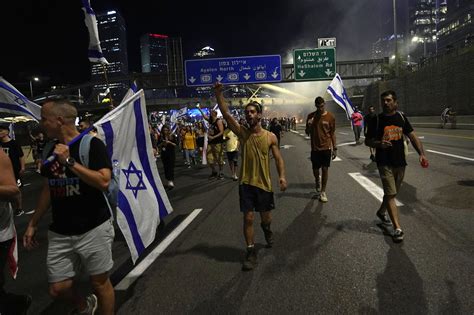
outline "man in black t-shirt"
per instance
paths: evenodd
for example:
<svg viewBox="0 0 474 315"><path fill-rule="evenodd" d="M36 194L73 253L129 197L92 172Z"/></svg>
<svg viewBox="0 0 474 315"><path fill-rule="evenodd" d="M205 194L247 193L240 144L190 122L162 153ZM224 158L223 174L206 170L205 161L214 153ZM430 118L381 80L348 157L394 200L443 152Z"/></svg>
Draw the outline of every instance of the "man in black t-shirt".
<svg viewBox="0 0 474 315"><path fill-rule="evenodd" d="M25 170L25 160L23 152L20 145L14 140L10 138L9 134L9 130L8 126L0 125L0 146L10 159L12 164L15 178L18 186L21 187L21 177ZM24 214L22 206L22 198L21 193L13 200L12 204L14 208L15 214L17 216Z"/></svg>
<svg viewBox="0 0 474 315"><path fill-rule="evenodd" d="M428 164L421 142L415 134L411 125L406 117L401 113L397 111L398 107L397 97L394 91L387 91L381 94L381 99L383 112L370 121L367 129L367 133L365 141L366 145L376 149L376 160L383 186L384 192L383 202L376 214L383 223L389 226L393 224L394 231L393 236L393 241L398 242L403 241L404 235L399 222L398 209L395 200L397 194L404 177L406 164L404 145L404 140L403 135L407 135L419 155L419 160L422 165ZM390 218L387 217L387 209Z"/></svg>
<svg viewBox="0 0 474 315"><path fill-rule="evenodd" d="M49 291L53 298L65 298L76 304L77 312L92 313L98 308L101 314L114 314L114 291L108 274L113 265L111 248L114 236L114 229L110 219L110 214L103 194L107 189L111 179L111 163L104 144L99 138L91 138L88 167L81 165L79 154L80 138L74 123L77 115L75 107L68 100L47 100L41 111L41 123L48 137L59 141L48 155L56 157L53 161L44 165L40 173L46 177L38 202L35 213L29 223L23 238L24 246L28 249L34 248L37 244L35 236L39 221L51 204L52 212L52 222L48 236L48 250L47 259ZM91 294L84 298L75 295L73 288L73 280L80 265L89 275L95 295Z"/></svg>

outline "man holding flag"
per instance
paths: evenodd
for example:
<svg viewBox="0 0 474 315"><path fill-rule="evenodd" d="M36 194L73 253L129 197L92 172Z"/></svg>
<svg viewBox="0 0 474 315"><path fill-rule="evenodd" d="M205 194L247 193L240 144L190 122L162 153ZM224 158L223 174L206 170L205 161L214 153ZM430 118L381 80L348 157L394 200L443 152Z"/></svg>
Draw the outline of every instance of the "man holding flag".
<svg viewBox="0 0 474 315"><path fill-rule="evenodd" d="M41 173L46 178L37 204L36 211L29 223L23 238L24 245L28 250L37 246L35 235L39 221L51 205L52 211L52 222L48 236L47 266L50 295L54 298L61 298L71 301L80 313L94 313L98 306L101 314L113 314L115 301L114 290L109 278L109 272L113 267L112 252L112 244L114 237L114 231L106 201L103 194L108 188L111 177L111 162L103 142L96 138L91 140L87 167L81 164L80 148L82 136L76 129L75 122L77 110L68 100L47 100L41 110L41 123L49 138L59 141L50 153L55 157L53 161L43 166ZM85 298L77 296L73 288L73 280L80 265L88 272L95 295L91 294Z"/></svg>

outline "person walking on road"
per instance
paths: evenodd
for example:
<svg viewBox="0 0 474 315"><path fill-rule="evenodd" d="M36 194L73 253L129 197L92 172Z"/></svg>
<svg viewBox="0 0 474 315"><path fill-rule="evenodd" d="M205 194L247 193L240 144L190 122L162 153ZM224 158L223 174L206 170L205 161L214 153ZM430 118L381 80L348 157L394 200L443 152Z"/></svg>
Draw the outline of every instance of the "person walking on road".
<svg viewBox="0 0 474 315"><path fill-rule="evenodd" d="M8 126L4 125L0 125L0 147L6 154L10 159L13 169L16 181L19 188L23 187L21 178L25 171L25 159L24 154L21 147L16 140L13 140L9 135L9 130ZM12 204L14 208L14 212L15 216L20 216L25 213L23 209L22 195L20 190L20 193L13 199ZM28 214L32 214L32 211L29 211Z"/></svg>
<svg viewBox="0 0 474 315"><path fill-rule="evenodd" d="M31 304L32 300L31 296L27 295L19 295L4 291L6 264L9 263L11 273L15 278L17 263L13 253L16 245L15 240L16 234L13 217L13 213L9 205L9 201L16 199L20 193L19 189L16 183L14 174L11 162L4 152L0 149L0 240L0 314L26 314L28 309Z"/></svg>
<svg viewBox="0 0 474 315"><path fill-rule="evenodd" d="M110 219L111 215L103 192L107 191L111 178L112 165L104 144L100 139L93 137L90 143L88 168L80 163L80 148L81 139L75 125L77 110L68 100L64 99L46 100L41 110L41 123L48 137L59 141L45 153L56 158L42 167L41 174L46 177L37 203L36 212L30 220L23 238L24 247L31 250L38 245L36 234L39 222L51 205L52 221L48 234L47 269L50 295L55 299L64 299L75 305L77 313L94 313L97 308L101 314L113 314L115 301L114 290L109 278L109 273L113 266L112 253L112 245L114 237L114 228ZM73 280L79 270L85 270L89 276L94 293L84 298L75 293Z"/></svg>
<svg viewBox="0 0 474 315"><path fill-rule="evenodd" d="M217 111L212 109L210 112L210 116L208 116L202 111L200 107L197 107L200 112L205 120L209 122L208 132L207 161L211 169L211 174L208 179L224 179L223 171L224 159L224 150L223 146L224 140L223 136L224 132L224 125L222 121L218 116ZM216 170L216 165L220 171L218 173Z"/></svg>
<svg viewBox="0 0 474 315"><path fill-rule="evenodd" d="M176 150L177 142L176 137L172 134L169 125L163 125L161 129L161 135L158 143L158 147L160 150L160 155L162 160L165 176L167 183L166 187L169 189L174 189L174 172L176 155L175 150Z"/></svg>
<svg viewBox="0 0 474 315"><path fill-rule="evenodd" d="M306 121L306 128L307 132L310 136L311 142L311 158L313 173L315 180L315 185L316 193L320 193L319 198L320 202L327 202L328 200L326 192L326 188L328 179L328 168L329 170L331 160L336 158L337 152L335 130L335 119L334 115L325 109L325 102L323 98L319 96L315 100L315 105L317 110L309 114ZM320 180L319 169L321 169L321 178Z"/></svg>
<svg viewBox="0 0 474 315"><path fill-rule="evenodd" d="M367 129L369 122L370 121L376 117L375 108L374 106L369 106L368 111L368 112L364 117L364 137L367 137ZM371 147L369 147L370 155L370 157L369 157L371 161L375 162L375 149Z"/></svg>
<svg viewBox="0 0 474 315"><path fill-rule="evenodd" d="M393 238L394 242L401 242L404 238L404 234L399 221L398 210L395 199L398 193L405 174L406 161L403 135L407 135L415 149L419 155L419 160L422 165L428 165L428 161L425 156L422 144L418 137L416 136L412 127L405 115L397 111L398 107L397 97L394 91L389 90L381 93L381 101L383 112L370 120L365 141L365 145L376 148L376 160L384 191L383 201L376 214L385 226L394 226ZM390 218L387 217L387 209L388 213Z"/></svg>
<svg viewBox="0 0 474 315"><path fill-rule="evenodd" d="M357 107L355 107L355 111L352 113L351 118L353 130L355 138L356 145L360 143L360 137L362 129L363 117Z"/></svg>
<svg viewBox="0 0 474 315"><path fill-rule="evenodd" d="M241 161L239 190L240 210L243 214L243 225L244 235L247 247L247 254L242 266L243 271L253 270L257 263L257 257L253 225L255 211L260 212L261 224L268 247L272 247L274 242L271 227L272 218L271 211L275 208L272 185L270 174L270 151L271 149L279 176L280 191L286 190L287 186L284 163L278 145L276 136L272 133L263 129L260 123L262 116L262 106L257 102L251 102L245 106L245 117L249 127L241 126L231 114L223 94L221 83L217 82L214 86L214 90L219 108L232 131L238 136L241 146Z"/></svg>

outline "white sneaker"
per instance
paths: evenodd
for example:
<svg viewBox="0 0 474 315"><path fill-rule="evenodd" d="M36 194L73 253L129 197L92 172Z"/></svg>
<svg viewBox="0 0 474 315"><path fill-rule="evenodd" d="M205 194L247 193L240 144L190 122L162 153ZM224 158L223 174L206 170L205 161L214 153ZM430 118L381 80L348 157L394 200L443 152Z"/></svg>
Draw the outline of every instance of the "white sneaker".
<svg viewBox="0 0 474 315"><path fill-rule="evenodd" d="M325 202L323 203L328 202L328 200L327 196L325 192L321 192L319 199L319 201L323 202Z"/></svg>
<svg viewBox="0 0 474 315"><path fill-rule="evenodd" d="M168 181L168 187L173 188L174 186L174 185L173 181Z"/></svg>

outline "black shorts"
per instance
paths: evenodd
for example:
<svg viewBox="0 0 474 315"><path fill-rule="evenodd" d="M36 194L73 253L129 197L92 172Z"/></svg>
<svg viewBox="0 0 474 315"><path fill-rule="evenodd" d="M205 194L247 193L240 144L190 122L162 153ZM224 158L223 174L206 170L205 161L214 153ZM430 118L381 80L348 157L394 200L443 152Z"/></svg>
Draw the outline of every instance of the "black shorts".
<svg viewBox="0 0 474 315"><path fill-rule="evenodd" d="M198 147L204 147L204 137L197 137L196 139L196 143Z"/></svg>
<svg viewBox="0 0 474 315"><path fill-rule="evenodd" d="M312 168L314 169L318 169L322 167L330 167L331 157L332 154L331 150L324 150L322 151L311 151L311 156Z"/></svg>
<svg viewBox="0 0 474 315"><path fill-rule="evenodd" d="M238 159L238 151L233 151L231 152L226 152L227 158L229 162L233 162L234 165L237 165Z"/></svg>
<svg viewBox="0 0 474 315"><path fill-rule="evenodd" d="M265 191L257 187L245 184L241 184L239 187L239 191L240 211L245 212L252 211L261 212L273 210L275 208L274 201L273 192Z"/></svg>

